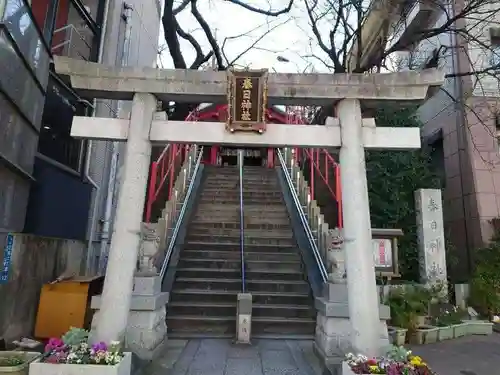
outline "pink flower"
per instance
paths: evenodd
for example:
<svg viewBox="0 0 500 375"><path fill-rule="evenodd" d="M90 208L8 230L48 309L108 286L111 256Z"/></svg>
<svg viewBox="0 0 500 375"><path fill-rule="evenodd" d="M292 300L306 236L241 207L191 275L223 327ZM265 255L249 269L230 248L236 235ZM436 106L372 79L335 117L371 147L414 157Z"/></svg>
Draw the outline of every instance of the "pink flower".
<svg viewBox="0 0 500 375"><path fill-rule="evenodd" d="M45 348L45 352L60 351L64 348L64 344L62 340L59 338L50 338Z"/></svg>

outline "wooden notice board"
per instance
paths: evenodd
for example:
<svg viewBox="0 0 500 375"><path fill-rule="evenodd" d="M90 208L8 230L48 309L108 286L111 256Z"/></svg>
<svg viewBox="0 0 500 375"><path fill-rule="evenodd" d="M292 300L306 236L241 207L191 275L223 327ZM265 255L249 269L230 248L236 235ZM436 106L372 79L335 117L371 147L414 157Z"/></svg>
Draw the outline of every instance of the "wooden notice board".
<svg viewBox="0 0 500 375"><path fill-rule="evenodd" d="M90 304L92 296L101 294L104 277L102 276L87 278L73 278L53 283L46 284L42 287L38 309L35 328L35 337L39 339L45 339L53 337L60 337L72 327L90 329L93 313L90 308Z"/></svg>

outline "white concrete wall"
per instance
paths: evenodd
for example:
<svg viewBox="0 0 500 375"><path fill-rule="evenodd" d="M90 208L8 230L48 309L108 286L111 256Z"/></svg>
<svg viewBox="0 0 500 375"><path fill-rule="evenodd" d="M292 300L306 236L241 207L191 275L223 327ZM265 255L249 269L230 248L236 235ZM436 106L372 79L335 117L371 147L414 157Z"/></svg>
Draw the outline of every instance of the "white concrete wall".
<svg viewBox="0 0 500 375"><path fill-rule="evenodd" d="M131 31L131 36L129 52L127 58L129 66L156 66L158 46L158 38L160 27L160 0L126 0L125 2L133 8L130 19ZM105 141L93 141L90 171L90 176L100 187L98 206L98 213L95 218L95 222L91 223L92 209L89 213L89 235L92 224L96 229L92 242L92 252L97 255L100 250L100 244L102 221L105 215L106 195L108 185L112 151L112 143ZM123 13L123 0L110 0L103 50L102 63L108 65L121 65L125 32L125 22L121 17ZM96 113L97 117L114 117L118 115L118 103L109 101L99 101ZM121 106L125 112L130 111L130 103L124 102ZM113 202L113 219L116 205L117 191L115 190ZM123 155L123 145L119 145L119 155ZM120 175L120 167L123 161L119 158L118 178ZM113 226L112 218L110 231L112 234ZM93 201L98 193L94 192ZM117 188L119 188L119 181L117 181Z"/></svg>

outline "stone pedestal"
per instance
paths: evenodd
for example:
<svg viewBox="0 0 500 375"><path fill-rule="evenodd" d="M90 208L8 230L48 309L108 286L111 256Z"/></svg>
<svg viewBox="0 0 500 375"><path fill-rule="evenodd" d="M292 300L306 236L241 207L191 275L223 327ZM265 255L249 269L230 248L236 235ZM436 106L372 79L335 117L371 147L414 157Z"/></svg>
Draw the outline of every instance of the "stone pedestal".
<svg viewBox="0 0 500 375"><path fill-rule="evenodd" d="M168 303L169 293L161 292L161 281L159 276L155 275L136 275L134 278L134 286L125 335L125 344L127 349L133 352L140 358L144 360L153 360L162 350L167 341L166 310L166 304ZM94 296L91 302L91 308L99 310L101 305L101 296ZM92 323L92 330L94 331L99 319L99 311L96 310Z"/></svg>
<svg viewBox="0 0 500 375"><path fill-rule="evenodd" d="M347 353L351 352L356 353L360 350L352 345L356 342L355 336L359 337L360 333L353 330L349 315L348 297L346 284L335 284L329 283L325 285L324 293L322 297L316 298L315 305L317 312L317 322L315 336L314 350L323 365L333 373L338 370ZM379 335L379 348L386 348L389 344L386 320L390 318L389 306L379 305L379 311L376 312L380 315L379 327L378 329Z"/></svg>

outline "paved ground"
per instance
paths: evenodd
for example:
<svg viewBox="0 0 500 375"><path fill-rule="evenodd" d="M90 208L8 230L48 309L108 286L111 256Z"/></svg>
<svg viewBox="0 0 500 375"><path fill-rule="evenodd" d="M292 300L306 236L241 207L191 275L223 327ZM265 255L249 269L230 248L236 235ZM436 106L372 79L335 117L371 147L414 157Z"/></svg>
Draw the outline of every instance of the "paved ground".
<svg viewBox="0 0 500 375"><path fill-rule="evenodd" d="M321 375L322 371L312 351L312 341L284 340L254 340L253 346L235 346L228 340L207 340L170 340L164 354L145 371L143 375ZM495 333L490 336L471 336L429 345L412 347L413 353L423 357L438 375L500 375L500 334Z"/></svg>
<svg viewBox="0 0 500 375"><path fill-rule="evenodd" d="M228 340L216 340L206 339L204 340L171 340L164 356L155 362L149 369L145 371L147 375L321 375L321 371L312 351L312 342L297 340L254 340L251 346L235 346Z"/></svg>
<svg viewBox="0 0 500 375"><path fill-rule="evenodd" d="M421 346L411 348L415 354L420 355L432 368L439 375L500 375L500 334L494 333L490 336L472 336Z"/></svg>

